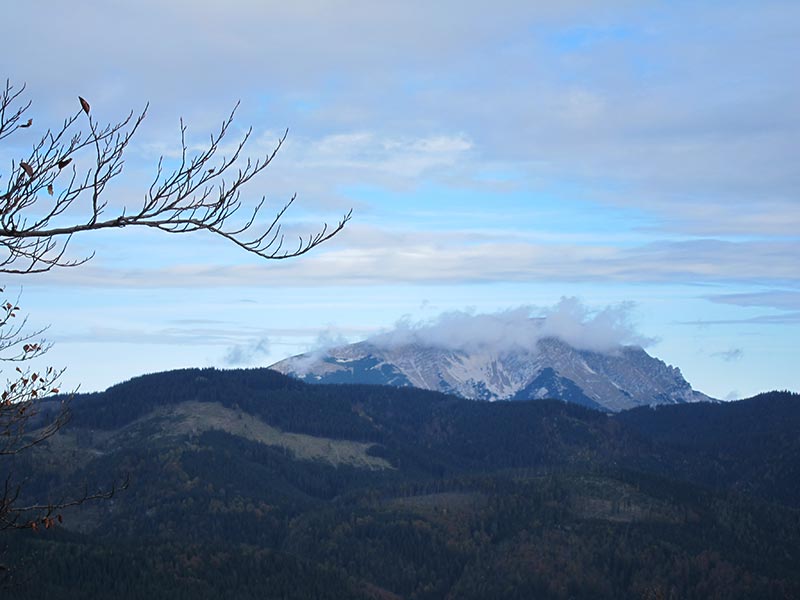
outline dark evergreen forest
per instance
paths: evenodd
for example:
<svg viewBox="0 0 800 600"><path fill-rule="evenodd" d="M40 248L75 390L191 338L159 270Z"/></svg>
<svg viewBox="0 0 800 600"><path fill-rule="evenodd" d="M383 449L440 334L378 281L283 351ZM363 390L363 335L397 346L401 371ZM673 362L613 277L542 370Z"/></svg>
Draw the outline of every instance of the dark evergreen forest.
<svg viewBox="0 0 800 600"><path fill-rule="evenodd" d="M226 371L192 369L140 377L98 393L73 397L72 419L57 437L1 466L26 476L24 492L32 498L63 498L87 485L94 490L126 477L130 487L113 498L63 512L64 525L54 529L3 533L2 563L9 568L0 594L15 599L164 598L365 598L800 598L800 395L777 391L734 403L663 406L610 415L561 401L475 402L410 388L345 385L309 386L265 369ZM213 416L191 422L174 407L216 406ZM268 426L275 443L244 433ZM304 458L305 446L323 449L317 459ZM340 459L345 451L362 452L360 461Z"/></svg>

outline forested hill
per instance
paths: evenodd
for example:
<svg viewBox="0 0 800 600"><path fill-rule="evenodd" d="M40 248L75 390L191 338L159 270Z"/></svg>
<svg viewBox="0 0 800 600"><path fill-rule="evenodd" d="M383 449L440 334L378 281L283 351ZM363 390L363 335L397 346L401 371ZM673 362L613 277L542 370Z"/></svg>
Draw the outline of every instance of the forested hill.
<svg viewBox="0 0 800 600"><path fill-rule="evenodd" d="M610 461L707 485L737 489L793 505L800 505L800 462L785 459L800 456L800 395L789 392L768 392L749 399L725 403L697 403L638 408L611 416L569 403L549 400L524 402L479 403L425 390L365 385L309 385L269 369L218 370L214 369L186 369L138 377L95 394L79 395L73 400L72 427L107 430L124 427L157 409L190 401L218 404L253 416L285 431L380 444L374 451L415 454L418 447L428 449L421 468L459 469L466 465L489 468Z"/></svg>
<svg viewBox="0 0 800 600"><path fill-rule="evenodd" d="M800 394L784 391L775 391L760 394L752 398L730 402L704 403L636 408L619 414L618 419L650 437L691 448L709 448L752 437L760 438L794 430L800 422Z"/></svg>
<svg viewBox="0 0 800 600"><path fill-rule="evenodd" d="M664 473L711 486L737 490L800 508L800 394L776 391L761 394L749 399L732 402L691 404L635 409L619 414L615 418L627 428L635 430L657 447L666 449L672 457Z"/></svg>
<svg viewBox="0 0 800 600"><path fill-rule="evenodd" d="M130 426L155 411L163 412L187 402L213 404L257 418L283 431L374 444L373 452L427 472L457 472L465 469L528 466L586 461L588 453L595 457L616 455L620 444L631 444L634 451L641 445L602 413L560 401L481 403L425 390L367 385L309 385L267 369L238 370L190 369L140 377L98 393L76 396L72 402L72 428L112 431Z"/></svg>
<svg viewBox="0 0 800 600"><path fill-rule="evenodd" d="M247 408L257 403L267 395L279 393L290 395L305 389L304 384L270 369L247 369L235 370L199 369L193 368L143 375L113 386L102 392L87 394L77 394L72 400L73 424L78 426L111 429L125 425L158 408L191 400L203 402L221 402L230 407L240 403Z"/></svg>
<svg viewBox="0 0 800 600"><path fill-rule="evenodd" d="M13 468L30 475L24 491L32 498L62 498L89 483L91 490L128 475L131 486L112 500L64 512L64 528L16 535L4 561L36 576L14 590L14 598L322 598L710 598L800 597L800 493L797 488L800 397L776 392L733 404L680 405L609 415L563 401L477 402L417 389L359 385L308 385L266 369L226 371L190 369L135 378L101 393L77 395L72 401L73 419L59 434L34 451L23 454Z"/></svg>

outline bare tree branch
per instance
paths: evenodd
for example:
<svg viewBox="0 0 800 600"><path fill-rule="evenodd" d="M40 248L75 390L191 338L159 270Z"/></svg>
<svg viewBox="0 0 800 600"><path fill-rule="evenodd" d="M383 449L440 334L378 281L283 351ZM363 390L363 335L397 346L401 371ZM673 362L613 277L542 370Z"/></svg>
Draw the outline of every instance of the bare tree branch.
<svg viewBox="0 0 800 600"><path fill-rule="evenodd" d="M57 386L63 371L48 367L42 371L15 366L0 393L0 457L4 460L3 465L10 466L10 458L40 444L53 436L66 424L70 416L69 406L70 396L49 399L60 392ZM17 297L15 302L5 300L0 303L0 363L23 363L44 354L50 347L47 342L39 338L44 330L26 331L27 318L23 318L19 323L14 323L20 310ZM35 528L41 525L48 528L55 523L51 520L53 513L77 500L83 502L93 499L95 495L83 493L76 498L20 507L16 505L22 484L13 484L11 473L4 469L5 473L3 487L0 491L0 530L11 528Z"/></svg>
<svg viewBox="0 0 800 600"><path fill-rule="evenodd" d="M139 225L170 233L211 232L266 260L284 259L302 255L340 232L352 216L350 210L330 229L326 223L317 232L298 238L295 246L285 240L281 221L295 200L294 195L269 218L264 219L265 197L247 209L241 199L241 189L270 164L285 141L288 130L281 136L273 150L255 159L243 157L253 129L248 129L227 157L222 154L223 142L230 133L238 103L203 150L193 154L186 139L187 126L180 121L180 158L173 171L166 167L162 156L157 163L155 175L139 206L132 210L125 206L111 208L107 196L108 185L123 172L125 151L145 118L148 105L139 113L131 112L117 123L101 124L94 119L89 102L79 96L76 111L57 128L43 130L26 158L11 161L4 189L0 189L0 273L23 274L45 272L57 267L76 267L91 259L92 255L75 258L66 255L73 234ZM0 299L0 362L14 367L0 391L0 457L6 461L55 435L69 421L69 400L59 394L58 382L64 370L23 368L25 363L44 354L50 346L42 336L45 329L27 330L27 318L18 318L19 302ZM85 488L82 493L50 501L20 505L21 484L7 470L0 478L0 529L48 529L61 520L60 510L94 500L109 499L129 482L91 493ZM8 80L0 92L0 141L37 125L28 114L32 103L23 101L24 85L16 88Z"/></svg>
<svg viewBox="0 0 800 600"><path fill-rule="evenodd" d="M48 271L55 267L72 267L85 263L91 256L72 259L65 254L72 235L83 232L137 226L149 227L169 233L212 232L232 242L244 250L266 259L286 259L304 254L337 234L351 218L350 210L331 229L325 223L320 230L307 236L300 236L291 248L287 248L280 221L294 201L294 196L278 210L272 219L262 222L261 214L265 204L264 196L251 208L245 211L240 195L243 187L270 164L286 139L287 130L270 153L255 159L243 158L243 153L252 133L252 127L239 140L230 156L218 158L223 142L229 134L238 103L216 133L211 135L208 147L195 155L190 155L184 122L180 123L180 164L171 172L165 172L163 156L158 162L155 175L140 207L132 211L124 207L112 212L103 194L109 183L122 172L125 151L146 115L148 106L139 114L131 113L115 124L99 125L82 99L79 108L56 131L46 130L25 160L12 163L5 192L0 195L0 246L6 253L0 256L0 273L30 273ZM0 140L27 126L23 119L31 103L15 107L24 88L16 89L8 81L0 96ZM93 150L92 166L79 174L76 159ZM80 130L79 121L84 118L88 121L88 132ZM78 202L83 197L90 197L92 202Z"/></svg>

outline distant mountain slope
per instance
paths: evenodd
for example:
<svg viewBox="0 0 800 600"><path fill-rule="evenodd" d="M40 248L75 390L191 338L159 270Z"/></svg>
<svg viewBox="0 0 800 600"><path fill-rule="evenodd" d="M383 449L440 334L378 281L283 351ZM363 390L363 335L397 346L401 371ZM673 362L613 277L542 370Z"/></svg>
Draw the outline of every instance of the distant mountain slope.
<svg viewBox="0 0 800 600"><path fill-rule="evenodd" d="M387 347L365 342L334 348L320 354L303 354L275 363L271 368L311 383L369 383L398 386L409 386L455 394L469 399L488 400L521 400L551 398L574 402L588 407L614 412L644 405L681 403L709 400L704 394L694 391L678 370L649 355L640 347L622 346L608 353L577 349L554 337L538 340L535 349L497 352L489 348L469 351L411 344Z"/></svg>
<svg viewBox="0 0 800 600"><path fill-rule="evenodd" d="M130 488L109 501L64 512L64 528L15 535L3 557L25 583L11 592L19 600L98 597L167 599L284 598L611 598L682 597L778 598L799 596L800 495L795 482L774 477L798 465L798 396L774 394L735 404L674 405L610 415L562 401L476 402L415 388L365 385L309 385L267 369L227 371L189 369L140 377L96 394L76 395L72 420L57 436L13 459L12 469L28 476L24 491L37 498L60 497L130 475ZM787 444L746 444L746 452L732 452L749 434L775 434Z"/></svg>

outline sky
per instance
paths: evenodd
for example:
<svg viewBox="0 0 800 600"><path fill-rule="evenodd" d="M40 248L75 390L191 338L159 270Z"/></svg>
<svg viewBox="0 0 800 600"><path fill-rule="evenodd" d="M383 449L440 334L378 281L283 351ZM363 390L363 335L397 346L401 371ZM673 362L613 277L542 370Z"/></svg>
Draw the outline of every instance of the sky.
<svg viewBox="0 0 800 600"><path fill-rule="evenodd" d="M34 138L76 111L78 94L90 101L95 119L113 123L150 102L146 118L127 150L124 171L104 193L111 209L139 204L161 156L173 159L180 143L179 119L185 120L189 147L199 150L239 101L230 141L254 128L245 152L254 158L270 153L287 127L288 137L271 165L242 192L248 206L266 197L266 219L296 193L298 199L283 220L288 232L309 233L353 210L353 218L339 235L306 256L284 261L263 261L210 234L170 235L132 228L76 236L69 247L71 257L96 256L81 267L41 275L5 276L1 284L34 326L45 326L53 346L42 361L66 369L62 387L91 392L144 373L187 367L263 367L291 355L400 328L430 326L453 314L477 324L508 313L547 316L567 301L584 320L619 314L628 339L680 370L694 388L716 398L733 399L772 389L800 390L800 167L800 4L792 0L485 2L187 1L32 1L3 7L2 72L15 85L25 85L34 127L0 143L0 176L8 177L11 161L27 156Z"/></svg>

